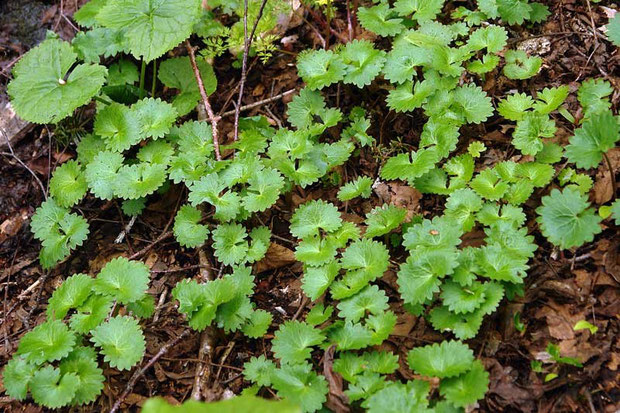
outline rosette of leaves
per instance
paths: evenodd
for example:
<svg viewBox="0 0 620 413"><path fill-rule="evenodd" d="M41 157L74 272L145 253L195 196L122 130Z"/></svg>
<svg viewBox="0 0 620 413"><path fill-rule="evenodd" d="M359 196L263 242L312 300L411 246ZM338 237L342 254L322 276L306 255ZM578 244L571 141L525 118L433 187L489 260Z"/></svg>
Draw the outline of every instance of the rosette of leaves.
<svg viewBox="0 0 620 413"><path fill-rule="evenodd" d="M504 67L504 75L510 79L521 80L528 79L536 75L539 71L542 65L542 59L538 57L534 57L528 56L526 52L522 50L508 50L505 55L506 64Z"/></svg>
<svg viewBox="0 0 620 413"><path fill-rule="evenodd" d="M240 330L249 337L258 338L263 336L271 324L272 318L271 314L264 310L256 310L250 299L254 289L254 278L249 267L236 267L233 273L218 279L201 283L191 280L183 280L176 285L172 292L173 297L179 302L179 312L185 314L191 328L200 331L215 323L226 331L235 331Z"/></svg>
<svg viewBox="0 0 620 413"><path fill-rule="evenodd" d="M31 227L34 237L42 242L42 247L39 256L41 264L44 268L50 268L67 257L73 249L82 245L87 238L89 231L89 227L87 221L82 217L74 213L70 213L69 209L59 206L53 198L48 198L36 211L32 218Z"/></svg>
<svg viewBox="0 0 620 413"><path fill-rule="evenodd" d="M19 400L25 399L29 392L36 403L49 408L85 404L94 401L103 388L104 376L98 361L97 352L110 367L122 370L129 369L139 363L145 352L145 339L136 317L150 317L154 309L154 300L146 292L150 279L148 267L141 263L120 257L107 263L95 278L82 274L71 275L54 291L49 301L46 313L49 319L21 337L16 353L3 370L3 382L8 395ZM117 302L116 311L123 305L126 312L135 316L111 316L113 304ZM93 347L87 345L88 341L93 342Z"/></svg>
<svg viewBox="0 0 620 413"><path fill-rule="evenodd" d="M593 168L599 165L605 155L620 139L620 124L617 117L613 115L610 110L604 110L594 114L584 122L580 128L575 131L575 135L570 139L569 143L566 147L566 156L571 163L575 163L578 168Z"/></svg>

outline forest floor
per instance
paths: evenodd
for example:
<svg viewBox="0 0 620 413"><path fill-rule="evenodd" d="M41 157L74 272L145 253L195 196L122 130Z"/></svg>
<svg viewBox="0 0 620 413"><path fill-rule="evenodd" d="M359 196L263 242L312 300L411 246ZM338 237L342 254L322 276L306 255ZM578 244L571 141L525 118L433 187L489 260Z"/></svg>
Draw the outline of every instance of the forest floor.
<svg viewBox="0 0 620 413"><path fill-rule="evenodd" d="M612 226L574 253L557 251L541 238L527 278L525 297L503 302L498 312L486 318L479 335L468 342L490 373L490 389L477 411L486 412L613 412L620 410L618 376L620 361L620 236ZM128 224L117 203L88 199L79 208L92 227L88 242L54 270L44 272L38 262L39 242L33 239L28 220L43 200L42 189L33 174L46 186L53 167L75 156L73 137L93 121L87 109L80 120L53 128L26 126L19 139L13 141L14 158L3 140L0 149L0 367L8 361L22 335L45 318L43 304L65 277L78 272L95 273L111 258L122 255L143 259L152 270L152 294L158 304L155 316L144 325L148 359L187 328L169 292L180 279L194 276L200 271L198 251L182 249L168 233L175 210L187 193L176 187L158 202L149 204L120 244L113 242ZM616 87L612 100L615 111L620 99L619 50L593 36L592 29L608 22L601 5L580 0L546 0L553 14L545 24L509 29L512 45L524 43L545 60L541 74L527 81L510 81L502 77L489 76L482 88L493 98L513 89L532 92L566 83L575 92L583 78L604 77ZM326 182L295 191L289 203L281 199L276 208L255 218L270 226L275 237L266 258L256 265L257 290L252 300L275 316L271 332L284 321L304 314L308 306L300 288L301 263L295 261L288 225L292 211L304 201L321 198L336 202L337 187ZM76 33L70 19L80 1L52 2L4 0L0 6L0 108L4 107L11 65L51 29L67 40ZM398 136L402 145L418 137L424 120L413 115L393 113L385 106L383 90L365 90L361 93L344 86L327 90L330 103L347 109L363 102L372 117L371 133L383 149L363 152L358 162L345 164L339 172L345 178L361 175L376 177L383 156L393 149ZM193 389L201 335L193 331L150 368L125 400L123 407L133 410L152 394L163 395L171 401L186 399ZM264 65L251 60L244 105L302 86L294 65L297 52L319 43L311 24L321 26L308 15L308 21L285 33L296 38ZM245 339L240 334L217 335L203 398L217 399L228 393L238 393L246 386L240 368L250 357L269 352L266 341ZM370 200L348 202L346 209L351 221L360 222L370 209L390 200L427 217L443 209L442 197L423 196L403 184L384 184ZM414 317L395 304L392 309L399 315L397 328L383 346L401 356L414 347L442 339L423 318ZM498 122L464 128L461 143L466 148L469 139L482 140L489 149L485 161L491 163L515 156L504 124ZM230 56L216 59L214 68L220 83L210 102L221 113L231 109L239 74ZM543 374L532 372L531 364L551 342L557 344L564 355L582 359L584 368L561 366L556 379L545 383ZM107 385L95 405L71 411L107 411L125 388L132 373L106 369ZM610 201L614 195L607 167L590 172L595 184L590 200L598 206ZM247 115L262 114L276 123L284 122L287 98L252 109ZM0 397L0 411L41 411L36 405ZM535 227L534 210L544 192L540 191L525 206L530 228ZM392 267L381 281L395 295L397 265ZM596 334L572 329L577 321L587 319L598 327ZM566 140L572 135L573 126L561 118L556 121ZM620 148L608 153L616 174L620 171ZM473 232L464 241L466 245L480 245L485 234ZM231 138L232 117L222 120L223 140ZM346 23L339 14L332 22L335 31L346 34ZM566 102L572 114L579 110L574 92ZM408 378L411 374L403 365L394 378ZM521 332L514 327L517 312L524 327Z"/></svg>

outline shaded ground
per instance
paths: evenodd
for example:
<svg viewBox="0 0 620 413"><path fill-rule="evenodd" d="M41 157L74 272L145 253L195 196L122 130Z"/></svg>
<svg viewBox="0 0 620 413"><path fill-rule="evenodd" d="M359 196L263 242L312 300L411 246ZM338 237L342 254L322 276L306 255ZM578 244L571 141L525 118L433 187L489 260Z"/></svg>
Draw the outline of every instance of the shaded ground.
<svg viewBox="0 0 620 413"><path fill-rule="evenodd" d="M508 303L505 299L498 312L488 317L476 339L467 341L490 371L491 387L479 410L485 412L613 412L618 410L619 328L620 236L613 226L573 254L557 252L541 238L526 283L526 297ZM29 218L43 199L43 193L29 171L5 154L0 163L0 289L2 299L0 337L0 364L4 364L15 350L19 337L44 318L44 302L65 277L75 272L95 272L114 255L138 253L154 271L151 292L160 304L154 318L146 322L147 359L187 327L169 294L178 280L197 275L198 252L185 250L169 237L153 244L168 228L170 218L187 193L175 187L165 198L151 202L122 244L112 242L126 225L118 204L87 199L79 210L90 222L91 234L87 243L56 269L44 274L36 261L39 245L29 232ZM592 35L592 26L601 27L608 21L598 3L591 14L584 0L546 1L553 13L547 24L511 31L512 46L526 47L546 60L542 72L530 81L517 82L490 75L483 86L492 97L500 97L512 89L529 92L568 83L573 93L584 78L603 77L615 85L614 110L620 98L619 50ZM306 311L300 288L301 265L290 260L294 244L290 239L287 223L296 205L318 197L336 202L337 187L325 183L295 192L288 203L282 198L276 208L253 219L269 225L277 236L269 256L272 269L260 268L254 302L274 315L273 332L280 323ZM340 173L345 179L359 175L376 177L380 160L398 145L416 145L424 118L388 112L384 102L385 92L378 88L354 93L344 86L326 91L331 104L348 108L361 103L373 115L372 134L382 144L378 150L362 152L360 159L345 164ZM33 1L27 13L17 7L19 0L0 4L0 92L3 96L11 63L53 27L66 39L75 32L57 5ZM154 393L179 401L188 397L193 385L200 334L192 333L151 368L126 400L126 408L137 405ZM301 85L294 68L295 53L317 43L315 32L305 23L289 32L300 37L286 53L276 53L264 68L259 62L249 73L245 105ZM228 391L238 393L245 385L239 370L251 356L270 352L267 342L230 334L218 337L206 397L216 398ZM74 137L81 125L65 123L55 130L37 127L14 147L16 154L46 185L50 169L74 155ZM515 157L505 125L500 120L464 129L457 153L467 147L468 139L481 139L489 149L482 160L490 164ZM391 302L400 319L396 330L383 346L402 355L415 346L439 340L441 336L421 318L410 316ZM557 379L544 384L544 374L533 373L529 364L551 342L559 345L564 355L581 358L584 368L561 366ZM230 100L240 73L226 56L214 64L220 86L211 99L215 109L222 112L232 108ZM125 387L131 373L106 370L107 384L101 397L84 411L108 410ZM426 196L420 201L408 188L394 184L387 190L427 217L442 212L443 198ZM608 171L603 167L591 173L595 186L591 200L596 204L606 203L614 196ZM382 193L368 201L348 203L346 210L351 220L361 220L372 207L383 203ZM277 123L284 122L285 102L276 102L256 109L252 114L263 114ZM0 397L0 409L10 411L39 411L37 406ZM529 228L535 229L534 209L548 189L541 190L525 205ZM558 115L558 139L565 144L574 127ZM394 265L381 281L392 296L397 296ZM586 319L600 328L594 336L586 330L574 332L574 322ZM620 150L609 153L616 172L620 171ZM523 333L515 330L514 315L518 312L525 327ZM572 114L579 112L574 92L567 101ZM232 130L230 118L221 122L224 138ZM411 372L403 365L394 378L410 378ZM480 242L484 234L471 233L464 243ZM63 12L69 17L75 9L74 1L67 1ZM346 24L337 18L333 23L336 30L346 31ZM81 117L88 123L88 111ZM320 25L309 16L310 24Z"/></svg>

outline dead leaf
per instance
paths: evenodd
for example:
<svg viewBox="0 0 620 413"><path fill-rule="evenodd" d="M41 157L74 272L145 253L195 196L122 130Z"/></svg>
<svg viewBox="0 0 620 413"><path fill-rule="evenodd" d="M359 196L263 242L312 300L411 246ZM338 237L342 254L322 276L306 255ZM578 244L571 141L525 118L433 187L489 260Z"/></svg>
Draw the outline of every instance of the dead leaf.
<svg viewBox="0 0 620 413"><path fill-rule="evenodd" d="M576 314L570 314L570 305L561 305L550 301L548 304L540 308L536 314L536 318L546 318L550 336L559 340L567 340L575 338L575 332L572 327L580 320L585 320L585 314L581 312Z"/></svg>
<svg viewBox="0 0 620 413"><path fill-rule="evenodd" d="M407 210L407 221L410 221L412 217L419 212L419 202L423 195L416 189L402 183L395 181L387 183L377 180L373 185L373 189L375 192L383 202L403 208Z"/></svg>
<svg viewBox="0 0 620 413"><path fill-rule="evenodd" d="M536 407L535 400L542 395L542 389L538 386L534 388L524 388L517 384L519 373L510 366L503 367L496 359L486 359L485 364L490 375L490 383L488 395L493 399L494 404L501 408L510 406L522 412L531 412L536 411Z"/></svg>
<svg viewBox="0 0 620 413"><path fill-rule="evenodd" d="M296 259L293 251L279 244L272 242L270 245L264 258L256 264L255 269L258 274L266 271L283 267L296 262Z"/></svg>
<svg viewBox="0 0 620 413"><path fill-rule="evenodd" d="M604 160L599 166L593 187L594 197L594 202L599 205L606 203L612 199L615 191L612 184L611 175L607 164ZM613 171L618 171L620 168L620 148L613 148L607 152L607 157L608 157Z"/></svg>
<svg viewBox="0 0 620 413"><path fill-rule="evenodd" d="M326 406L331 410L337 413L346 413L350 411L348 405L349 401L347 396L343 391L343 379L339 374L334 372L332 367L333 365L333 361L336 345L331 345L325 352L323 362L323 373L329 384L329 391Z"/></svg>
<svg viewBox="0 0 620 413"><path fill-rule="evenodd" d="M411 331L415 325L417 318L408 312L406 311L398 315L397 323L392 332L391 335L396 336L404 337L408 337Z"/></svg>

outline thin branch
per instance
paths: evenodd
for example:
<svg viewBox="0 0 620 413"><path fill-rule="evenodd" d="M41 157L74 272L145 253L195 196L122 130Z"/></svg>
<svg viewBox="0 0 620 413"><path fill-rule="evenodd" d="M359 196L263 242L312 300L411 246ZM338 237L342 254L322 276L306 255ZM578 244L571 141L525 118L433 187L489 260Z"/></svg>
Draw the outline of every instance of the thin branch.
<svg viewBox="0 0 620 413"><path fill-rule="evenodd" d="M199 69L197 65L194 51L188 39L186 40L185 45L188 52L193 70L199 89L203 104L212 127L212 131L214 147L217 161L221 160L221 157L219 145L218 119L214 113L208 99Z"/></svg>
<svg viewBox="0 0 620 413"><path fill-rule="evenodd" d="M196 366L194 377L194 382L191 394L191 398L195 400L201 400L202 390L211 373L210 365L212 353L215 346L215 329L209 325L203 332L201 336L198 358L199 361ZM201 266L200 274L203 282L211 281L215 278L211 268L210 263L204 248L198 250L199 261Z"/></svg>
<svg viewBox="0 0 620 413"><path fill-rule="evenodd" d="M239 86L239 92L237 102L235 109L234 130L233 140L238 141L238 131L240 111L247 74L247 61L250 48L259 22L262 17L267 0L262 0L262 2L257 17L255 21L249 39L247 33L248 4L248 0L244 0L244 49L242 63L241 80Z"/></svg>
<svg viewBox="0 0 620 413"><path fill-rule="evenodd" d="M249 0L244 0L244 51L242 61L242 68L241 79L239 85L239 92L237 102L235 106L234 132L233 141L238 141L238 131L239 117L242 106L241 105L244 92L244 89L247 78L247 62L250 48L254 39L258 24L262 17L267 0L263 0L260 7L249 38L247 34L248 1Z"/></svg>
<svg viewBox="0 0 620 413"><path fill-rule="evenodd" d="M218 121L224 117L239 113L240 112L252 109L281 99L284 97L293 93L297 90L295 89L291 89L289 90L269 98L264 99L241 107L237 109L228 111L217 117Z"/></svg>
<svg viewBox="0 0 620 413"><path fill-rule="evenodd" d="M3 152L2 154L6 156L10 155L12 157L24 168L32 175L40 187L44 197L47 201L47 192L44 185L32 169L27 166L15 153L13 149L8 136L4 130L0 130L4 136L6 140L7 146L10 152L11 153L7 153Z"/></svg>
<svg viewBox="0 0 620 413"><path fill-rule="evenodd" d="M109 413L114 413L118 411L122 403L131 392L139 379L145 374L147 370L155 364L171 347L175 346L178 342L189 334L191 330L186 329L179 335L165 344L156 355L151 358L147 364L135 372L127 384L124 391L114 404Z"/></svg>
<svg viewBox="0 0 620 413"><path fill-rule="evenodd" d="M596 25L594 21L592 7L591 9L591 4L590 0L587 0L588 15L589 17L592 28L595 45L598 46L598 35Z"/></svg>
<svg viewBox="0 0 620 413"><path fill-rule="evenodd" d="M118 244L122 243L125 238L126 235L130 232L136 221L138 215L133 215L128 223L125 227L119 234L113 243Z"/></svg>

